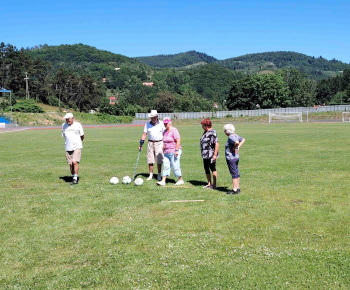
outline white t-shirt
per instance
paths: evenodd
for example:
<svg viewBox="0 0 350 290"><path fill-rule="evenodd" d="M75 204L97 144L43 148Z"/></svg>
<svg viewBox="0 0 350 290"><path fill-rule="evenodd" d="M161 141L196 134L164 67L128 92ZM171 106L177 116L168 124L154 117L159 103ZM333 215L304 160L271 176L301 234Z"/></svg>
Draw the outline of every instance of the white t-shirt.
<svg viewBox="0 0 350 290"><path fill-rule="evenodd" d="M65 122L62 126L62 135L65 139L65 150L68 151L74 151L74 150L83 148L81 137L82 135L83 137L84 133L82 125L78 122L74 121L72 125L69 125Z"/></svg>
<svg viewBox="0 0 350 290"><path fill-rule="evenodd" d="M148 121L145 125L144 129L144 133L148 134L148 140L157 141L163 140L163 132L165 129L163 122L159 120L155 126L151 125Z"/></svg>

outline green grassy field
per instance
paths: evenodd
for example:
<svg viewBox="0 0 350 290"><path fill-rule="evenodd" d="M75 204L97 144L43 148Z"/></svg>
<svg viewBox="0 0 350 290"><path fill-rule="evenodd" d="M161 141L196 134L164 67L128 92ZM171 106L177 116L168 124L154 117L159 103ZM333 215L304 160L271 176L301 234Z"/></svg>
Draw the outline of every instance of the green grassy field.
<svg viewBox="0 0 350 290"><path fill-rule="evenodd" d="M225 194L232 184L225 161L223 148L227 138L222 131L223 125L214 120L214 128L219 132L220 154L218 161L218 190L202 189L205 179L199 148L199 139L202 133L200 125L178 125L181 135L183 148L182 167L185 184L181 189L174 187L175 178L171 176L167 187L156 187L156 181L147 182L142 186L109 184L110 177L132 176L135 165L143 127L86 128L79 186L72 186L63 179L70 174L64 155L64 142L59 129L33 130L0 134L1 153L0 190L0 288L33 289L90 288L111 289L249 289L253 288L266 289L350 289L350 229L349 183L350 178L349 123L272 124L236 124L237 133L247 139L240 152L241 186L242 194L235 196ZM144 178L148 171L144 149L141 154L137 173ZM180 203L163 203L175 200L204 200L204 202Z"/></svg>

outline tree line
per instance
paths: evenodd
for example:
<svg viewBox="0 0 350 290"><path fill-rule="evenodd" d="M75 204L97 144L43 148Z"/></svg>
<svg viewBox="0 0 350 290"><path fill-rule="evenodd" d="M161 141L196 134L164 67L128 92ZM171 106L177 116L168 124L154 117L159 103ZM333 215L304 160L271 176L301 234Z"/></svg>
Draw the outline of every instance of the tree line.
<svg viewBox="0 0 350 290"><path fill-rule="evenodd" d="M303 106L311 106L315 104L348 103L350 95L350 70L346 69L342 72L326 79L318 80L310 77L305 71L294 68L284 68L252 74L245 72L233 70L216 62L189 69L163 68L155 68L128 57L97 49L83 44L54 46L42 45L33 48L21 49L2 42L0 46L1 55L0 68L0 86L12 90L14 102L26 97L25 71L28 75L29 95L31 99L47 104L86 112L92 109L113 115L133 115L137 112L145 112L155 108L161 112L176 112L224 110ZM116 97L115 105L111 105L109 97ZM5 109L6 99L0 105ZM154 83L150 86L143 85L144 83Z"/></svg>

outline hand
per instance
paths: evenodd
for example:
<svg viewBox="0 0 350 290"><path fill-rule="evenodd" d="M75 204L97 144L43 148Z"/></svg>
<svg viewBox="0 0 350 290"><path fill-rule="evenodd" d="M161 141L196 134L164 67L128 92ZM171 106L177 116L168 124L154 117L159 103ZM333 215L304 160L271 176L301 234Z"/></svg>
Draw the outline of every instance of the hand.
<svg viewBox="0 0 350 290"><path fill-rule="evenodd" d="M217 155L214 154L212 158L212 162L213 162L217 159Z"/></svg>

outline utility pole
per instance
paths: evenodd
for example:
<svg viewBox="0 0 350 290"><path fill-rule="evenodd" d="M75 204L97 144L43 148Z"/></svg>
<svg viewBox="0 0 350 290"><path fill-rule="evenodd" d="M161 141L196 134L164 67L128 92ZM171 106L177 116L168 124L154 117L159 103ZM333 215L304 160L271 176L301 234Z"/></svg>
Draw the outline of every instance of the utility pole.
<svg viewBox="0 0 350 290"><path fill-rule="evenodd" d="M27 77L23 79L26 80L26 99L29 99L29 92L28 81L29 79L27 75L27 72L25 72L26 76Z"/></svg>

